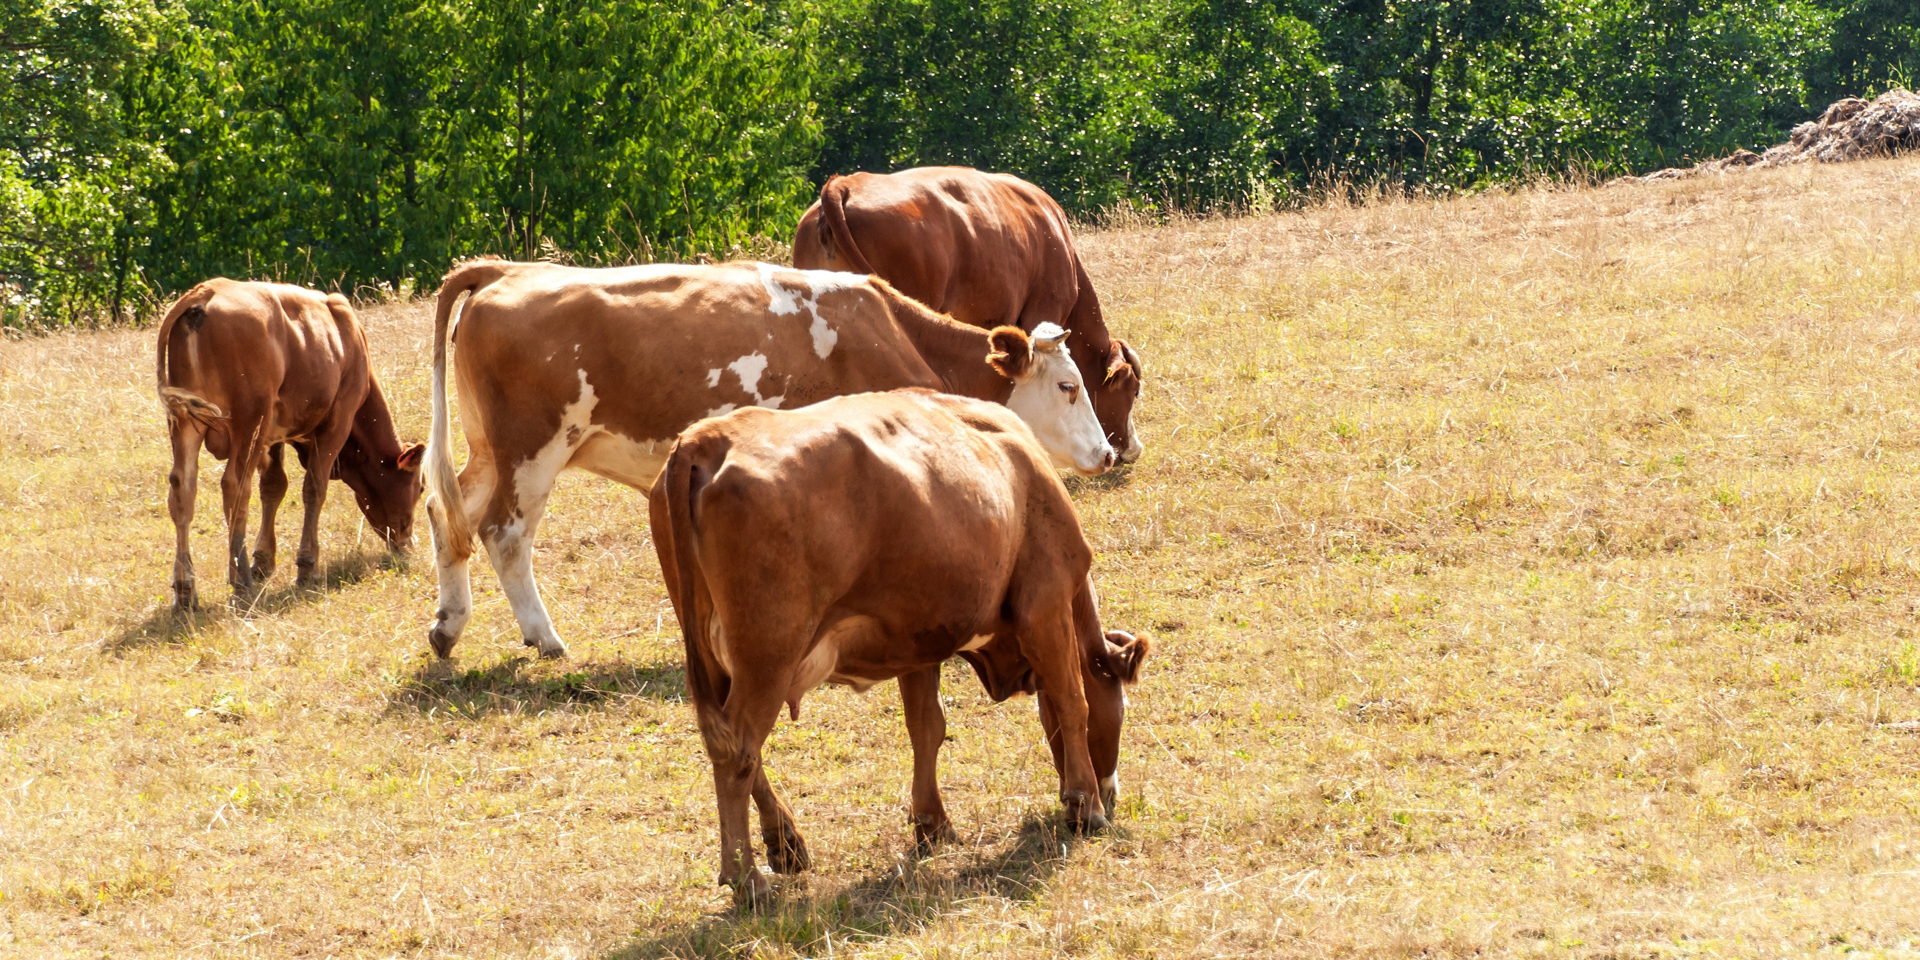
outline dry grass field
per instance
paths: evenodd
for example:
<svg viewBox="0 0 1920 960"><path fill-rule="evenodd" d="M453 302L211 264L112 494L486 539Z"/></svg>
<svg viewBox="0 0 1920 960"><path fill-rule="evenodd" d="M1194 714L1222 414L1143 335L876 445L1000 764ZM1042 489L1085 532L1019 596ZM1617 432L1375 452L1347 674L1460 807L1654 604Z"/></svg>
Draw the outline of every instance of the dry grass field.
<svg viewBox="0 0 1920 960"><path fill-rule="evenodd" d="M1029 704L990 705L968 672L952 664L943 785L965 842L923 862L907 859L909 752L894 690L824 692L774 734L768 763L809 837L818 872L783 886L777 910L741 915L718 887L712 783L682 690L679 644L636 493L580 474L563 480L542 533L538 575L573 660L530 662L490 572L477 562L477 616L452 664L436 664L423 640L435 593L430 558L388 564L338 484L327 509L324 592L294 592L290 559L254 606L227 608L210 460L194 540L210 609L183 623L169 617L165 439L152 389L150 331L66 335L0 345L0 952L11 956L886 957L1910 956L1920 950L1920 371L1920 161L1887 161L1603 189L1532 189L1450 200L1334 204L1283 216L1088 230L1081 242L1117 329L1138 343L1150 377L1140 414L1148 455L1121 476L1076 483L1109 624L1151 633L1159 646L1131 700L1117 828L1085 842L1061 835L1050 764ZM420 303L364 311L405 439L426 434L429 309ZM297 496L281 517L283 551L297 532Z"/></svg>

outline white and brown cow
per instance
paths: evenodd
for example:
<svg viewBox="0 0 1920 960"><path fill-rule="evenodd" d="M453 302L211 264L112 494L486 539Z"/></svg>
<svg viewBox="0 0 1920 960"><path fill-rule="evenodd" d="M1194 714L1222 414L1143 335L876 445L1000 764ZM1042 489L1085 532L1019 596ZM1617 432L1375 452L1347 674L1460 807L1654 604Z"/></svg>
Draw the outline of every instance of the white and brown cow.
<svg viewBox="0 0 1920 960"><path fill-rule="evenodd" d="M802 696L823 682L863 688L898 677L914 756L912 807L917 842L924 845L953 835L936 780L937 753L946 733L938 692L941 662L957 655L969 660L996 701L1018 692L1037 693L1069 823L1098 830L1113 806L1125 685L1137 680L1147 641L1101 628L1089 574L1092 555L1067 492L1025 424L999 406L918 389L836 398L796 411L744 410L696 424L681 436L649 498L654 540L684 638L689 693L713 768L721 835L721 879L757 900L769 887L755 866L748 830L748 798L757 805L770 867L779 872L804 871L810 859L790 812L773 792L762 762L762 746L784 705L796 721Z"/></svg>
<svg viewBox="0 0 1920 960"><path fill-rule="evenodd" d="M548 657L566 654L534 583L530 549L554 480L563 469L580 469L649 491L675 437L694 421L745 407L791 408L850 393L919 386L1005 403L1030 425L1057 466L1093 474L1115 461L1057 326L1025 333L1011 326L989 331L958 324L868 276L784 269L767 264L659 265L605 269L485 260L463 264L447 274L438 296L433 377L433 421L426 466L440 578L440 605L428 639L442 657L450 654L473 610L467 565L475 532L485 545L527 643ZM446 366L451 308L471 290L450 340L458 346L459 404L471 455L456 481L450 445Z"/></svg>

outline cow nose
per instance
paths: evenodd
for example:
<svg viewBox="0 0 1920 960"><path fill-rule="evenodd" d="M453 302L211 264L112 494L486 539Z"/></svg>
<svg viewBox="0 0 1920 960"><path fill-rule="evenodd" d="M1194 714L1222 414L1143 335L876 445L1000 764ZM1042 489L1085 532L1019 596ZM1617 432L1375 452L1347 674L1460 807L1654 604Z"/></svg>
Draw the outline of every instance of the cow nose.
<svg viewBox="0 0 1920 960"><path fill-rule="evenodd" d="M1100 470L1105 471L1110 469L1114 466L1116 458L1113 451L1110 446L1103 457Z"/></svg>

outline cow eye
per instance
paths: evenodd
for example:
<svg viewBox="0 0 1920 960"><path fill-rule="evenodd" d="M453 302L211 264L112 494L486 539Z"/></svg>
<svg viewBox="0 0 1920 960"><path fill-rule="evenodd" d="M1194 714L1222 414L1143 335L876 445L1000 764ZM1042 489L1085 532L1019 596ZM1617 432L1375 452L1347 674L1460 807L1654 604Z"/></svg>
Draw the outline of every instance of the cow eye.
<svg viewBox="0 0 1920 960"><path fill-rule="evenodd" d="M1069 403L1077 402L1078 386L1070 382L1063 381L1058 384L1059 389L1068 396Z"/></svg>

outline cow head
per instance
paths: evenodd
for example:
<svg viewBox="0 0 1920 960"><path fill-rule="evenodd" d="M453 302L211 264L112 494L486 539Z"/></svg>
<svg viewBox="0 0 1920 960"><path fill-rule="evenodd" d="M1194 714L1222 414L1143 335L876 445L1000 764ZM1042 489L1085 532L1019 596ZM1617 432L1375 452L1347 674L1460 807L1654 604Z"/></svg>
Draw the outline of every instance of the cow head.
<svg viewBox="0 0 1920 960"><path fill-rule="evenodd" d="M1137 683L1144 660L1152 647L1147 638L1134 636L1122 631L1106 631L1097 645L1084 644L1082 678L1088 709L1088 749L1106 815L1111 819L1117 799L1120 734L1128 705L1124 687ZM1042 690L1037 698L1042 727L1053 754L1056 771L1064 775L1064 760L1059 725Z"/></svg>
<svg viewBox="0 0 1920 960"><path fill-rule="evenodd" d="M1057 469L1070 469L1087 476L1101 473L1113 466L1116 455L1101 427L1083 378L1064 345L1068 332L1053 323L1041 323L1030 336L1015 326L1002 326L991 331L988 362L1015 385L1006 405L1029 426Z"/></svg>
<svg viewBox="0 0 1920 960"><path fill-rule="evenodd" d="M1091 391L1092 404L1099 421L1105 427L1108 441L1118 453L1119 463L1131 463L1138 459L1143 450L1143 444L1133 426L1132 411L1142 387L1143 371L1139 357L1127 342L1119 338L1111 338L1106 356L1102 358L1104 373L1102 382Z"/></svg>
<svg viewBox="0 0 1920 960"><path fill-rule="evenodd" d="M335 476L347 484L354 494L359 507L369 523L393 550L405 549L412 541L412 526L415 509L423 490L421 466L425 449L424 444L414 444L394 458L382 458L353 439L343 448L335 466Z"/></svg>

